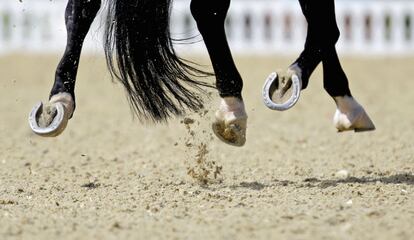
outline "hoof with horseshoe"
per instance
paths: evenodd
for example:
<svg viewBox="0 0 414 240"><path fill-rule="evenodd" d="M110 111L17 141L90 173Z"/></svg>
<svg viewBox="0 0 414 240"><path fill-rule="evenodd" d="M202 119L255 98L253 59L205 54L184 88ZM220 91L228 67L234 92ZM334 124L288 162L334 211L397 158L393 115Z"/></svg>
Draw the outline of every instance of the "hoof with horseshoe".
<svg viewBox="0 0 414 240"><path fill-rule="evenodd" d="M34 106L29 115L29 124L33 132L38 135L44 137L55 137L59 135L64 131L73 112L74 108L74 102L69 94L65 93L61 93L54 96L50 100L49 104L45 105L41 102L38 103Z"/></svg>
<svg viewBox="0 0 414 240"><path fill-rule="evenodd" d="M300 93L302 85L301 81L300 74L293 70L289 69L287 73L283 75L279 75L275 72L271 74L267 79L264 85L262 94L264 103L267 107L273 110L284 111L289 109L295 105L300 97Z"/></svg>

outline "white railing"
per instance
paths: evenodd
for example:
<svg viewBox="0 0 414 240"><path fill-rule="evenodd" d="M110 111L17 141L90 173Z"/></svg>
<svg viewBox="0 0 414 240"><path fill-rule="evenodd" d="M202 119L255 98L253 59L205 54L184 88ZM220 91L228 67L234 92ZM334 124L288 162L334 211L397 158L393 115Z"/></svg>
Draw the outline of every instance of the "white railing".
<svg viewBox="0 0 414 240"><path fill-rule="evenodd" d="M357 55L414 55L414 1L400 0L378 0L374 1L364 0L336 0L336 11L338 23L341 32L341 37L338 43L338 49L342 54ZM298 2L294 0L233 0L227 21L227 33L232 50L236 53L265 54L296 54L302 49L306 33L306 22L301 12ZM52 53L63 51L66 41L66 29L64 25L64 11L67 0L25 0L21 2L17 0L2 0L0 4L0 54L17 52ZM174 38L186 38L194 36L190 41L196 43L188 45L177 44L177 48L181 51L196 53L205 52L205 48L189 11L189 0L175 0L171 27ZM92 53L101 53L101 39L100 30L101 22L99 18L94 24L85 44L85 52Z"/></svg>

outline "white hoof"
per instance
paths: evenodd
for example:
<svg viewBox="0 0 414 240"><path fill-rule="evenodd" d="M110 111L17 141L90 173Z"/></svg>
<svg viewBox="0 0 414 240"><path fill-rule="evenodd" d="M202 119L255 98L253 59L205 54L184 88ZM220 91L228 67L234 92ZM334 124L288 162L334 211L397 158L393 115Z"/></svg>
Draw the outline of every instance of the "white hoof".
<svg viewBox="0 0 414 240"><path fill-rule="evenodd" d="M375 130L375 125L369 117L362 106L353 98L348 96L343 97L334 97L337 104L337 109L333 119L334 125L338 130L338 132L349 131L361 132L366 131L370 131Z"/></svg>
<svg viewBox="0 0 414 240"><path fill-rule="evenodd" d="M74 102L70 94L64 93L60 93L52 97L47 107L41 102L35 105L29 115L29 124L33 132L40 136L47 137L53 137L57 136L62 133L65 129L67 125L69 118L71 117L74 110Z"/></svg>
<svg viewBox="0 0 414 240"><path fill-rule="evenodd" d="M289 109L295 105L299 99L302 86L300 69L294 66L293 66L284 74L279 75L275 72L270 75L267 79L263 88L263 92L262 92L264 103L267 107L273 110L284 111Z"/></svg>
<svg viewBox="0 0 414 240"><path fill-rule="evenodd" d="M222 99L221 104L219 109L215 115L215 120L212 125L213 131L218 138L222 141L230 145L235 146L243 146L246 141L247 115L245 109L243 101L237 98L230 97Z"/></svg>

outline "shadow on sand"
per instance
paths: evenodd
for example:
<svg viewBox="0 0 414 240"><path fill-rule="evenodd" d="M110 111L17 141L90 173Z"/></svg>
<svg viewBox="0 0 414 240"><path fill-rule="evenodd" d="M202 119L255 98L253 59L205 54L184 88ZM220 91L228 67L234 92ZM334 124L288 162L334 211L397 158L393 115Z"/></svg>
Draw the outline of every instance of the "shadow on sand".
<svg viewBox="0 0 414 240"><path fill-rule="evenodd" d="M414 175L411 173L403 173L390 176L364 177L349 177L345 179L326 180L322 180L317 178L307 178L302 181L277 180L273 180L273 183L269 184L265 184L257 182L242 182L239 184L230 186L231 189L235 189L242 188L259 191L264 189L268 187L283 186L306 187L310 188L315 187L324 188L333 187L337 186L341 184L377 184L378 182L384 184L401 184L414 185Z"/></svg>

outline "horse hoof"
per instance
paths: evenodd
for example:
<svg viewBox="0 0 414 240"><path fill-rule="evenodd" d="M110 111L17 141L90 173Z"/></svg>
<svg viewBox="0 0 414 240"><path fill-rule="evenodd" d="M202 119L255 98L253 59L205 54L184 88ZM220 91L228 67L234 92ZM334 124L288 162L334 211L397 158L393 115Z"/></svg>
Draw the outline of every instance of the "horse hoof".
<svg viewBox="0 0 414 240"><path fill-rule="evenodd" d="M337 110L334 117L334 124L338 131L339 132L350 131L359 132L372 131L376 129L375 126L372 121L363 109L353 117L351 117Z"/></svg>
<svg viewBox="0 0 414 240"><path fill-rule="evenodd" d="M55 137L62 133L65 129L67 125L69 118L68 113L63 104L60 102L53 103L52 107L56 111L50 112L45 110L42 102L35 105L29 115L29 124L33 132L38 135L45 137ZM45 122L41 122L41 118L47 118L51 120Z"/></svg>
<svg viewBox="0 0 414 240"><path fill-rule="evenodd" d="M338 105L338 108L335 113L333 120L334 124L338 131L338 132L351 131L357 132L372 131L376 129L374 124L362 106L355 101L352 97L338 97L335 99Z"/></svg>
<svg viewBox="0 0 414 240"><path fill-rule="evenodd" d="M215 120L212 126L213 131L216 136L222 141L230 145L240 147L244 145L246 140L247 116L244 105L243 100L235 97L227 97L222 99L219 109L215 115Z"/></svg>
<svg viewBox="0 0 414 240"><path fill-rule="evenodd" d="M295 71L291 70L287 74L283 76L279 76L276 72L272 73L267 79L264 85L262 94L263 96L264 104L269 108L273 110L284 111L289 109L294 106L297 102L300 96L301 86L301 80L299 76Z"/></svg>
<svg viewBox="0 0 414 240"><path fill-rule="evenodd" d="M212 124L212 128L215 135L222 141L227 144L234 146L241 147L245 145L246 139L246 128L247 118L243 118L245 119L237 119L233 121L225 123L227 122L218 119Z"/></svg>

